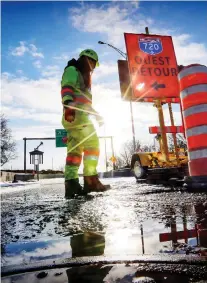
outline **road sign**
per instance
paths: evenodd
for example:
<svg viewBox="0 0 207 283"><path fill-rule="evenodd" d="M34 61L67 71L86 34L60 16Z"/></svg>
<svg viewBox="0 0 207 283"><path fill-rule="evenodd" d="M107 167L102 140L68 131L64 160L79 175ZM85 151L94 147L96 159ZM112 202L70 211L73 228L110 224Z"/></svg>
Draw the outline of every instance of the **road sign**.
<svg viewBox="0 0 207 283"><path fill-rule="evenodd" d="M137 100L147 98L161 99L166 98L179 98L179 87L177 75L177 64L172 39L170 36L151 35L143 34L133 34L125 33L125 39L128 58L129 69L132 91L132 100Z"/></svg>
<svg viewBox="0 0 207 283"><path fill-rule="evenodd" d="M67 131L63 129L56 129L55 131L56 143L56 147L67 147Z"/></svg>
<svg viewBox="0 0 207 283"><path fill-rule="evenodd" d="M116 163L117 160L115 156L112 156L110 159L110 160L112 163Z"/></svg>

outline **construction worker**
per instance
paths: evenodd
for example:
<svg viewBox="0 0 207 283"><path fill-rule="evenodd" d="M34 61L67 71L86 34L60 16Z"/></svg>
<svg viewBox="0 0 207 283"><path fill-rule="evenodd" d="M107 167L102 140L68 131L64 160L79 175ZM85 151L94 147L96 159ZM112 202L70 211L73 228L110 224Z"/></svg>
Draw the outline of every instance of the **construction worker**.
<svg viewBox="0 0 207 283"><path fill-rule="evenodd" d="M65 198L73 198L75 194L86 194L93 191L97 192L104 191L110 188L110 186L103 185L100 181L98 177L96 168L98 163L99 153L99 140L96 131L92 122L90 119L90 115L94 115L100 126L103 124L103 119L92 107L91 80L91 76L96 66L99 66L98 57L97 53L89 48L80 53L78 60L73 59L69 61L64 70L61 83L61 90L63 109L62 123L67 132L67 155L65 169ZM83 175L84 173L84 188L79 183L78 174L78 170L82 160L82 153L84 153L83 161L84 165Z"/></svg>

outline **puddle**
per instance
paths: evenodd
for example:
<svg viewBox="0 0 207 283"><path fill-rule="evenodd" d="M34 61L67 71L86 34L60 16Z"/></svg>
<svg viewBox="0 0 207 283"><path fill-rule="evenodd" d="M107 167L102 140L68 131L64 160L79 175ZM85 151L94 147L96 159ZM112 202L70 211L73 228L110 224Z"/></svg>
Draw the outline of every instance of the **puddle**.
<svg viewBox="0 0 207 283"><path fill-rule="evenodd" d="M100 264L67 268L46 269L41 271L30 272L7 276L2 278L2 283L27 283L29 282L38 283L42 282L47 283L64 283L68 282L73 283L81 282L86 283L90 282L97 283L137 283L157 283L155 282L163 283L167 282L171 283L175 282L180 283L202 283L206 282L205 278L206 278L205 270L197 266L174 264L163 265L159 264L151 264L146 263L142 264L131 264L127 265L121 264Z"/></svg>
<svg viewBox="0 0 207 283"><path fill-rule="evenodd" d="M61 239L59 240L47 240L36 242L37 241L28 242L12 243L7 245L2 248L2 266L11 265L18 265L41 261L42 260L65 258L70 258L72 255L70 244L70 239Z"/></svg>
<svg viewBox="0 0 207 283"><path fill-rule="evenodd" d="M153 191L153 187L148 185L137 185L133 179L118 179L112 182L113 189L103 194L95 194L68 201L64 200L64 186L58 184L44 186L31 190L2 195L2 247L1 251L2 257L2 266L30 263L50 259L56 259L87 256L127 256L171 254L177 254L207 257L207 198L205 194L191 194L183 192L163 192L163 187L161 192L150 194L150 190Z"/></svg>
<svg viewBox="0 0 207 283"><path fill-rule="evenodd" d="M148 220L140 225L140 228L128 229L107 230L106 233L101 233L89 231L71 236L54 240L35 241L14 243L7 244L2 246L2 266L31 263L51 259L55 260L74 257L91 256L131 256L155 254L179 254L199 256L207 256L206 231L198 230L198 224L194 228L187 227L186 223L177 225L174 221L168 229L161 223L157 222L154 220Z"/></svg>

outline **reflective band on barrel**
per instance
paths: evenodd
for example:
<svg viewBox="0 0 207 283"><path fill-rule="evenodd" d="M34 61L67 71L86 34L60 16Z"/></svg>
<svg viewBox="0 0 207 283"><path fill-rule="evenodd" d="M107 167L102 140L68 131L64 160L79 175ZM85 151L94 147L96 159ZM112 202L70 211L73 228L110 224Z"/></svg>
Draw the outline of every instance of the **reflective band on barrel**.
<svg viewBox="0 0 207 283"><path fill-rule="evenodd" d="M185 129L188 129L207 124L207 112L203 112L199 113L196 114L192 115L191 115L187 117L184 117Z"/></svg>
<svg viewBox="0 0 207 283"><path fill-rule="evenodd" d="M207 104L207 91L206 93L202 92L198 92L200 93L195 93L186 97L182 100L182 106L183 110L185 110L190 107L202 104Z"/></svg>
<svg viewBox="0 0 207 283"><path fill-rule="evenodd" d="M198 73L206 73L207 75L207 67L205 66L193 66L189 68L187 68L182 70L178 75L179 80L180 80L185 77L192 74L198 75Z"/></svg>
<svg viewBox="0 0 207 283"><path fill-rule="evenodd" d="M190 151L203 149L207 148L207 133L204 133L204 134L188 137L187 143L188 145L188 150Z"/></svg>
<svg viewBox="0 0 207 283"><path fill-rule="evenodd" d="M183 110L184 117L185 117L195 114L205 112L207 112L207 104L200 104L202 105L197 105L189 108L184 111Z"/></svg>
<svg viewBox="0 0 207 283"><path fill-rule="evenodd" d="M207 84L202 84L198 85L195 85L187 88L182 91L181 91L180 95L181 93L181 98L183 99L187 96L193 94L201 92L206 92L206 96L207 94Z"/></svg>
<svg viewBox="0 0 207 283"><path fill-rule="evenodd" d="M207 149L200 149L202 150L197 150L189 152L189 160L191 160L203 158L207 158Z"/></svg>
<svg viewBox="0 0 207 283"><path fill-rule="evenodd" d="M187 137L194 136L207 133L207 125L202 125L204 126L200 126L192 128L187 130L186 133Z"/></svg>

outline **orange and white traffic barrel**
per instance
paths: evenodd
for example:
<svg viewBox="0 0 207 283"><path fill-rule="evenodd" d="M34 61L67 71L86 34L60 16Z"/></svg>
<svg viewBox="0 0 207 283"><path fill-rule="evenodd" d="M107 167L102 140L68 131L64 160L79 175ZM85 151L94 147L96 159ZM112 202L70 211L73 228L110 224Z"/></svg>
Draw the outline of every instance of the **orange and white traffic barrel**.
<svg viewBox="0 0 207 283"><path fill-rule="evenodd" d="M188 161L189 173L189 177L185 178L187 188L203 189L204 187L207 191L207 67L203 65L198 64L194 64L182 68L179 73L178 76L180 88L180 94L185 131L187 141L188 153L189 163Z"/></svg>

